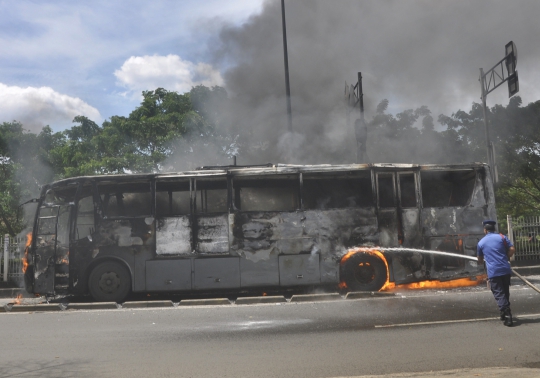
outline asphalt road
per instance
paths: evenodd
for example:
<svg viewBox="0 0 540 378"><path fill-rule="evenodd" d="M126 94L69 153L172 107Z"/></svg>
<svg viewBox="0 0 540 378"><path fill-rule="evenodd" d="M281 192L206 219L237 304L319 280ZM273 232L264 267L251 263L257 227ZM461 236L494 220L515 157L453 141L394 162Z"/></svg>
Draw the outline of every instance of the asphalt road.
<svg viewBox="0 0 540 378"><path fill-rule="evenodd" d="M509 328L502 325L491 293L483 289L400 293L395 297L326 302L186 307L151 309L136 309L19 313L0 313L0 377L143 377L330 377L502 366L540 368L540 295L529 288L515 287L511 291L512 307L518 319L515 327Z"/></svg>

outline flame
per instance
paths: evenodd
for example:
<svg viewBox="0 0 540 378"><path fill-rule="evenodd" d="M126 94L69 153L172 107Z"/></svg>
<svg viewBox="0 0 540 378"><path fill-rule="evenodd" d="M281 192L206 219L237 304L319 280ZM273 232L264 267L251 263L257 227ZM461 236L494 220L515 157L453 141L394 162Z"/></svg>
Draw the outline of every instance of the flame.
<svg viewBox="0 0 540 378"><path fill-rule="evenodd" d="M32 232L29 232L27 235L27 241L26 241L24 257L22 259L22 272L25 273L28 267L28 254L30 247L32 243Z"/></svg>
<svg viewBox="0 0 540 378"><path fill-rule="evenodd" d="M393 282L389 282L389 266L385 256L382 252L376 249L368 248L356 248L351 250L343 256L340 263L342 265L355 254L360 253L368 253L378 257L383 261L386 267L386 281L382 288L378 291L384 291L391 290L396 288L413 290L418 289L429 289L452 288L476 286L486 280L486 275L477 275L475 280L470 278L462 278L446 281L432 280L428 280L406 284L397 285ZM347 289L347 284L343 281L337 286L341 289ZM462 240L460 239L458 243L461 244Z"/></svg>
<svg viewBox="0 0 540 378"><path fill-rule="evenodd" d="M13 304L16 305L22 304L21 303L22 295L20 292L18 295L17 293L17 297L14 300Z"/></svg>
<svg viewBox="0 0 540 378"><path fill-rule="evenodd" d="M64 264L68 265L69 263L69 250L64 257L60 258L60 256L57 260L57 264Z"/></svg>
<svg viewBox="0 0 540 378"><path fill-rule="evenodd" d="M386 267L386 280L383 286L379 291L389 290L395 287L395 284L389 281L390 276L389 273L389 267L386 258L382 252L376 249L368 248L357 248L350 250L347 254L343 256L340 262L342 266L349 258L358 253L367 253L376 256L381 259L384 263ZM340 289L346 289L347 287L346 283L342 281L339 285L338 285Z"/></svg>
<svg viewBox="0 0 540 378"><path fill-rule="evenodd" d="M476 286L481 282L485 281L486 277L485 275L476 276L476 281L469 278L462 278L448 281L430 280L412 283L399 285L394 286L397 288L400 288L412 290L419 289L435 289L450 288L465 287Z"/></svg>

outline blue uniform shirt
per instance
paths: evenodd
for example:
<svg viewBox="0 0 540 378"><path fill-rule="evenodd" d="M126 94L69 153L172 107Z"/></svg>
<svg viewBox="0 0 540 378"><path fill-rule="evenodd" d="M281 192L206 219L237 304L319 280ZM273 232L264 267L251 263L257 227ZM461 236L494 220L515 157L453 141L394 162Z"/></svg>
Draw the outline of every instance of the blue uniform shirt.
<svg viewBox="0 0 540 378"><path fill-rule="evenodd" d="M511 274L511 267L508 261L508 258L506 253L507 249L513 246L511 242L506 236L501 237L501 235L497 233L487 233L479 242L477 248L477 256L483 256L486 265L488 278L491 278Z"/></svg>

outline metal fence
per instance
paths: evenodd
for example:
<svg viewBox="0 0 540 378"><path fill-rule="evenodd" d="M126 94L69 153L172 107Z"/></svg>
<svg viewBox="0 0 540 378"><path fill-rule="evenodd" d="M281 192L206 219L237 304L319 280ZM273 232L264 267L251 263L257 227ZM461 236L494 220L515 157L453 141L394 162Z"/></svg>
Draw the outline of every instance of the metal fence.
<svg viewBox="0 0 540 378"><path fill-rule="evenodd" d="M24 250L26 242L25 238L13 238L8 235L4 235L4 237L0 236L0 244L2 247L2 251L0 254L0 280L4 282L10 281L18 283L23 281L23 273L22 269L23 265Z"/></svg>
<svg viewBox="0 0 540 378"><path fill-rule="evenodd" d="M516 250L515 255L515 261L536 260L540 261L540 216L519 217L515 219L508 215L507 217L508 225L508 235L514 245Z"/></svg>

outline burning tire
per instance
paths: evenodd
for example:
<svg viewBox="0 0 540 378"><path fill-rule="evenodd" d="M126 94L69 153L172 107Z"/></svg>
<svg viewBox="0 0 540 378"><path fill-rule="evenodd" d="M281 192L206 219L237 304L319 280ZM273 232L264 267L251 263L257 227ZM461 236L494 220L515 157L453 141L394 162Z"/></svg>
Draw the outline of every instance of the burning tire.
<svg viewBox="0 0 540 378"><path fill-rule="evenodd" d="M123 302L129 294L131 290L131 276L127 268L120 263L109 261L101 264L94 268L91 273L89 279L89 290L92 297L97 301L104 302L113 301L119 303Z"/></svg>
<svg viewBox="0 0 540 378"><path fill-rule="evenodd" d="M343 280L351 291L378 291L383 287L387 279L387 270L385 262L380 258L375 255L364 253L357 253L349 258L343 265Z"/></svg>

